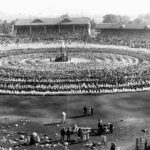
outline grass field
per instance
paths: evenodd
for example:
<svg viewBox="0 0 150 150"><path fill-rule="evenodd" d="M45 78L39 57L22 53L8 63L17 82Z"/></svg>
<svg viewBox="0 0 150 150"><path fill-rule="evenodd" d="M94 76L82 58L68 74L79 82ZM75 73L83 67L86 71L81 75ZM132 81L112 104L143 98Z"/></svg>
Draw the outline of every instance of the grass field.
<svg viewBox="0 0 150 150"><path fill-rule="evenodd" d="M117 146L121 147L121 150L131 150L134 148L135 140L138 136L149 138L149 132L144 133L140 130L145 129L150 132L150 92L140 92L136 93L125 93L104 95L94 96L24 96L0 95L0 114L1 118L0 125L1 126L0 133L1 139L7 136L4 130L13 134L9 136L8 135L6 143L0 140L0 145L8 147L14 145L7 140L9 139L13 139L20 136L12 133L22 132L28 132L29 134L35 131L39 134L46 134L53 139L58 139L59 137L55 135L58 133L63 126L69 126L75 124L82 127L88 127L97 128L97 120L101 119L105 122L110 121L114 124L115 128L113 134L106 134L108 142L106 146L101 146L101 149L101 150L105 150L109 149L111 142L115 142ZM82 107L85 105L94 107L94 116L83 116ZM69 150L88 150L88 148L84 146L84 143L78 143L69 145ZM61 111L65 111L67 115L67 124L54 125L61 121ZM16 149L49 149L36 146L23 146ZM90 140L93 142L97 142L101 141L101 136L90 136ZM58 146L50 149L58 150L63 148ZM73 136L72 139L76 140L78 136ZM30 122L26 122L25 119L31 120ZM22 125L23 121L26 124ZM20 126L15 126L16 123ZM96 148L100 149L100 147Z"/></svg>

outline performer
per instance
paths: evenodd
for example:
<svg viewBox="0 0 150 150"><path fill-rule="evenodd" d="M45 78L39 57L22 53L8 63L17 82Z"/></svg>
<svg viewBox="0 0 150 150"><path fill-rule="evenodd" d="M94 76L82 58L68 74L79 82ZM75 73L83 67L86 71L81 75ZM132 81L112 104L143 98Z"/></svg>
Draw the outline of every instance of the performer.
<svg viewBox="0 0 150 150"><path fill-rule="evenodd" d="M63 39L62 44L62 49L65 49L65 43Z"/></svg>
<svg viewBox="0 0 150 150"><path fill-rule="evenodd" d="M65 48L65 44L63 40L61 42L60 55L62 55Z"/></svg>
<svg viewBox="0 0 150 150"><path fill-rule="evenodd" d="M62 123L66 123L66 113L64 112L62 112Z"/></svg>

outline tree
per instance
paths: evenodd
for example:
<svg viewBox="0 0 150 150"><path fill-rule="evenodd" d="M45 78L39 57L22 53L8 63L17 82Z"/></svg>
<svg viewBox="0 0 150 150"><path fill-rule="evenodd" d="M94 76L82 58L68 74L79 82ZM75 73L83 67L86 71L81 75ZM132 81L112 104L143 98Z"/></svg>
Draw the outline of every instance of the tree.
<svg viewBox="0 0 150 150"><path fill-rule="evenodd" d="M122 24L126 24L130 22L130 18L128 16L124 16L111 14L106 14L108 15L103 16L103 23L115 23Z"/></svg>
<svg viewBox="0 0 150 150"><path fill-rule="evenodd" d="M127 16L123 16L119 15L118 18L118 23L123 24L128 24L130 22L130 18Z"/></svg>
<svg viewBox="0 0 150 150"><path fill-rule="evenodd" d="M6 34L8 34L10 32L11 26L6 20L2 23L2 32Z"/></svg>
<svg viewBox="0 0 150 150"><path fill-rule="evenodd" d="M118 19L116 15L110 14L106 14L108 15L103 16L103 23L117 23L118 22L117 19Z"/></svg>
<svg viewBox="0 0 150 150"><path fill-rule="evenodd" d="M137 24L144 24L145 23L144 18L140 17L137 18L132 21L132 23Z"/></svg>
<svg viewBox="0 0 150 150"><path fill-rule="evenodd" d="M148 24L146 25L150 24L150 13L143 15L141 15L139 16L132 21L132 23L139 24Z"/></svg>

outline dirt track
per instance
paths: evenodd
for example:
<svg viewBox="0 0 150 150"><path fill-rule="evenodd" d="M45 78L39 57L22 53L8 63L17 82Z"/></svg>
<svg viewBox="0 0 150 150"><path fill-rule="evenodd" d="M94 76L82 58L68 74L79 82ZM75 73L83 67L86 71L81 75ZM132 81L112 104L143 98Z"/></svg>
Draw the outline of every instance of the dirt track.
<svg viewBox="0 0 150 150"><path fill-rule="evenodd" d="M95 119L96 117L109 120L115 120L132 118L136 119L145 118L149 118L150 116L150 93L148 92L140 92L136 93L126 93L114 94L95 96L23 96L1 95L0 98L0 114L1 116L6 115L14 116L19 117L17 116L24 117L33 117L34 119L45 118L59 119L62 111L66 111L66 113L70 115L68 117L80 115L82 112L82 107L85 105L94 106L95 115Z"/></svg>
<svg viewBox="0 0 150 150"><path fill-rule="evenodd" d="M111 121L115 124L115 130L113 135L107 135L108 141L108 148L112 141L116 142L118 146L122 147L123 150L127 149L131 149L131 145L134 147L136 137L140 136L144 137L148 137L150 135L147 133L142 133L140 129L146 129L150 132L150 92L141 92L139 93L135 93L115 94L95 96L55 96L47 97L41 96L8 96L2 95L0 97L0 114L1 118L8 117L13 122L18 121L23 118L27 118L31 120L34 124L30 124L30 127L24 127L24 130L31 132L35 130L33 126L35 123L37 127L40 126L40 130L47 132L48 129L48 134L52 135L51 131L57 134L63 125L60 125L58 128L54 126L49 126L45 127L44 124L50 124L55 122L59 122L61 119L61 112L64 111L67 113L68 122L67 125L76 124L83 127L88 127L97 128L97 120L103 118L104 122ZM94 116L90 116L84 117L81 115L83 114L82 109L83 105L94 106ZM71 150L75 150L81 147L84 149L83 145L76 144L75 146L71 145L70 148ZM101 137L91 137L91 141L99 141ZM12 128L13 132L17 129Z"/></svg>

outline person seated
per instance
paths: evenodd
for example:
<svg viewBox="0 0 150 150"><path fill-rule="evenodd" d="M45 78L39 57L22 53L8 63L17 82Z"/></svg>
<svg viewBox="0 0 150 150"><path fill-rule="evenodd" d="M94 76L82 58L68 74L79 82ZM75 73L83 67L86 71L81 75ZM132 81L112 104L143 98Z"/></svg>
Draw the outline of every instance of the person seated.
<svg viewBox="0 0 150 150"><path fill-rule="evenodd" d="M34 145L40 142L40 138L38 134L35 132L34 132L30 135L29 140L29 145Z"/></svg>
<svg viewBox="0 0 150 150"><path fill-rule="evenodd" d="M73 124L72 131L73 133L77 133L79 128L76 124L74 126Z"/></svg>

